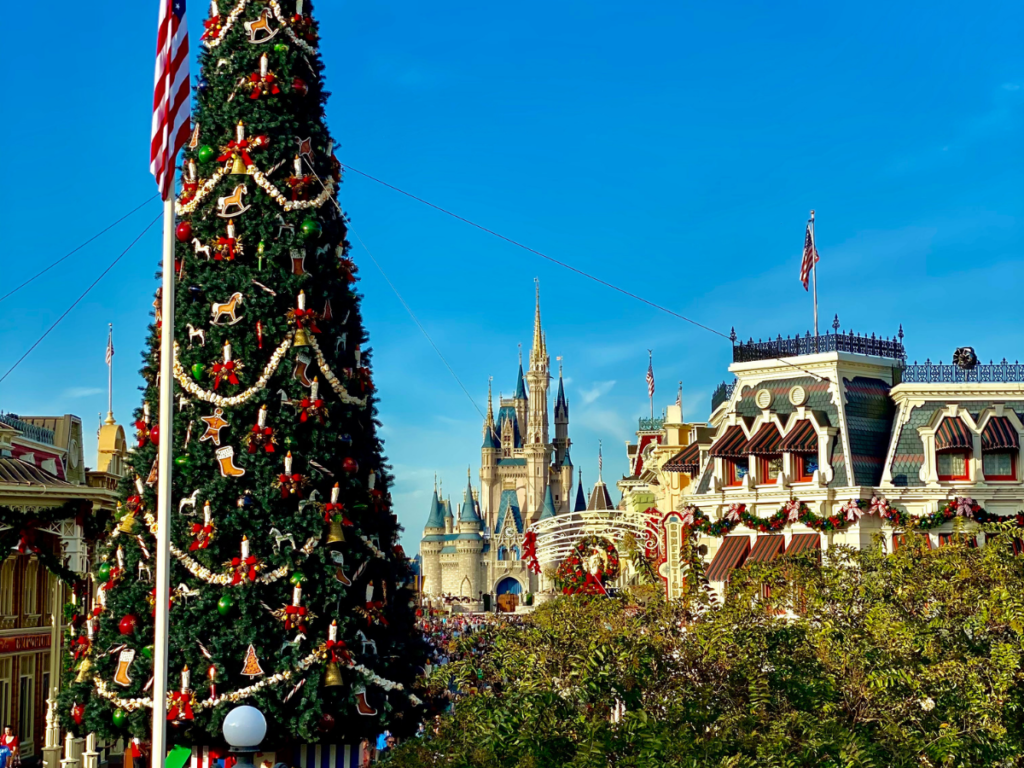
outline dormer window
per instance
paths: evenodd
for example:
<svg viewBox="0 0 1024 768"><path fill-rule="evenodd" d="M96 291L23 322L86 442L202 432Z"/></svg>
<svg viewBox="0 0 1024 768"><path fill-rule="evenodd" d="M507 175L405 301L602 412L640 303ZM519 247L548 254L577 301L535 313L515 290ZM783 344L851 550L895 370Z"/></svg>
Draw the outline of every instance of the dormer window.
<svg viewBox="0 0 1024 768"><path fill-rule="evenodd" d="M938 480L949 482L970 480L970 461L972 456L973 438L963 421L959 418L950 416L943 419L935 433L936 465Z"/></svg>
<svg viewBox="0 0 1024 768"><path fill-rule="evenodd" d="M1017 481L1017 457L1019 453L1019 434L1007 417L993 417L988 422L982 433L982 471L986 481Z"/></svg>
<svg viewBox="0 0 1024 768"><path fill-rule="evenodd" d="M749 464L747 459L724 459L724 485L727 487L737 487L742 485L745 477L749 474Z"/></svg>
<svg viewBox="0 0 1024 768"><path fill-rule="evenodd" d="M768 423L763 425L756 435L749 440L747 447L749 454L756 457L758 463L757 480L758 484L777 484L779 476L783 469L783 464L781 448L782 437L774 423Z"/></svg>
<svg viewBox="0 0 1024 768"><path fill-rule="evenodd" d="M745 477L749 472L748 452L746 448L747 440L741 427L737 425L731 427L711 446L710 457L722 459L723 476L721 481L725 487L734 487L742 485Z"/></svg>
<svg viewBox="0 0 1024 768"><path fill-rule="evenodd" d="M810 420L801 420L792 427L782 442L781 452L791 454L792 460L793 482L801 483L806 482L812 482L814 474L819 468L818 437L813 424Z"/></svg>
<svg viewBox="0 0 1024 768"><path fill-rule="evenodd" d="M794 468L794 482L811 482L815 472L819 469L819 465L817 453L812 454L794 454L793 458Z"/></svg>

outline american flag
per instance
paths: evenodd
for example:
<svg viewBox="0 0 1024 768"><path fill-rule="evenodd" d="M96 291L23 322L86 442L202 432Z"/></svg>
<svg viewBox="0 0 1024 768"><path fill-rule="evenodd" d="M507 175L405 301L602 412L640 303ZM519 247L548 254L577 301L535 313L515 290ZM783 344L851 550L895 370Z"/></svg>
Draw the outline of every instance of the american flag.
<svg viewBox="0 0 1024 768"><path fill-rule="evenodd" d="M186 0L161 0L155 74L151 145L151 169L163 199L168 201L173 193L175 158L179 149L186 143L190 132L190 89L188 63L189 48L185 12Z"/></svg>
<svg viewBox="0 0 1024 768"><path fill-rule="evenodd" d="M653 398L655 391L655 379L653 369L652 355L649 354L649 366L646 375L646 379L648 390L649 398Z"/></svg>
<svg viewBox="0 0 1024 768"><path fill-rule="evenodd" d="M105 359L107 366L111 365L114 354L114 348L112 340L112 325L108 332L108 343L106 349Z"/></svg>
<svg viewBox="0 0 1024 768"><path fill-rule="evenodd" d="M800 272L800 279L806 291L808 289L808 285L810 274L814 264L820 260L814 244L813 236L812 223L809 221L806 229L803 255Z"/></svg>

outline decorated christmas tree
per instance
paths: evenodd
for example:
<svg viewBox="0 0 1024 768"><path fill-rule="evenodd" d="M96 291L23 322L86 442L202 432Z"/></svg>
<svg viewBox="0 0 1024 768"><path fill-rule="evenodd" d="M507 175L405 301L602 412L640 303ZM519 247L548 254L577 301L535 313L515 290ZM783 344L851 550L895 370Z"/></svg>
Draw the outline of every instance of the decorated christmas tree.
<svg viewBox="0 0 1024 768"><path fill-rule="evenodd" d="M309 742L350 743L388 729L399 733L417 728L420 702L410 690L424 653L414 622L413 585L389 497L391 483L378 432L371 362L343 214L335 201L341 172L323 116L326 93L311 0L240 0L229 7L213 5L203 41L192 134L182 162L182 192L177 200L173 513L171 523L171 595L156 596L152 580L155 531L159 340L169 330L157 313L144 359L144 404L136 413L137 444L124 485L121 514L102 550L91 608L83 594L72 608L60 712L63 725L78 734L149 739L154 600L170 599L170 719L179 743L217 745L225 713L242 702L260 708L268 720L270 746Z"/></svg>

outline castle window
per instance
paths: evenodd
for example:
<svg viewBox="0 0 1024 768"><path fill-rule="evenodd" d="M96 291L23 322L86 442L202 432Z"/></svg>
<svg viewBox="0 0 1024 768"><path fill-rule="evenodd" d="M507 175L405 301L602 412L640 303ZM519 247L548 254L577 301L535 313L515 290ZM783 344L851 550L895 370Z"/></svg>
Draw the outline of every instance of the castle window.
<svg viewBox="0 0 1024 768"><path fill-rule="evenodd" d="M508 560L508 550L506 546L503 545L498 548L497 559L500 561L504 561Z"/></svg>
<svg viewBox="0 0 1024 768"><path fill-rule="evenodd" d="M513 546L511 550L512 560L520 560L520 552L518 546Z"/></svg>

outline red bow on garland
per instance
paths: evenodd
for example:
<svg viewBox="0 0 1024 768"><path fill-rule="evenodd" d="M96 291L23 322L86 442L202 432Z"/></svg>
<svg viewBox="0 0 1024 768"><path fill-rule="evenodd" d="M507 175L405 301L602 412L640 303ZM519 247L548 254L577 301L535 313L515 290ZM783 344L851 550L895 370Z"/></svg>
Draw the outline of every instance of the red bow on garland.
<svg viewBox="0 0 1024 768"><path fill-rule="evenodd" d="M258 99L262 95L268 94L276 95L280 93L280 89L276 83L276 77L272 72L263 77L255 72L250 75L250 86L252 89L250 96L251 99Z"/></svg>
<svg viewBox="0 0 1024 768"><path fill-rule="evenodd" d="M307 199L310 185L312 185L312 177L307 174L302 176L292 176L288 178L287 183L291 187L292 201L303 200Z"/></svg>
<svg viewBox="0 0 1024 768"><path fill-rule="evenodd" d="M344 641L340 641L328 640L324 646L327 651L331 662L337 662L342 661L346 663L351 663L352 657Z"/></svg>
<svg viewBox="0 0 1024 768"><path fill-rule="evenodd" d="M240 142L233 140L227 144L223 154L217 158L218 162L225 162L233 158L235 154L240 155L244 163L247 168L253 164L250 156L247 151L250 146L259 146L259 143L245 139Z"/></svg>
<svg viewBox="0 0 1024 768"><path fill-rule="evenodd" d="M192 707L192 694L188 692L180 691L170 693L171 707L168 709L167 720L172 721L180 719L190 720L194 720L194 713Z"/></svg>
<svg viewBox="0 0 1024 768"><path fill-rule="evenodd" d="M302 498L301 488L304 483L304 479L302 475L298 474L287 475L281 473L278 480L282 493L282 498L287 499L290 495L295 495L299 498Z"/></svg>
<svg viewBox="0 0 1024 768"><path fill-rule="evenodd" d="M325 421L323 410L324 403L323 399L310 400L309 398L304 398L299 402L300 414L300 421L304 423L308 420L310 414L315 415L319 420L322 425Z"/></svg>
<svg viewBox="0 0 1024 768"><path fill-rule="evenodd" d="M345 505L340 503L333 503L329 502L324 505L324 521L330 523L335 513L341 516L342 525L347 526L352 526L353 524L351 520L344 514Z"/></svg>
<svg viewBox="0 0 1024 768"><path fill-rule="evenodd" d="M254 425L248 438L248 452L251 454L256 452L259 447L263 447L267 453L275 453L273 431L271 427L265 427L261 429L258 425Z"/></svg>
<svg viewBox="0 0 1024 768"><path fill-rule="evenodd" d="M135 423L135 427L137 431L138 446L141 448L145 446L149 440L150 436L150 426L144 421L138 419Z"/></svg>
<svg viewBox="0 0 1024 768"><path fill-rule="evenodd" d="M218 15L211 18L203 22L206 31L201 35L201 40L209 39L214 40L218 38L221 32L221 25L220 21L221 17Z"/></svg>
<svg viewBox="0 0 1024 768"><path fill-rule="evenodd" d="M234 569L231 584L236 585L241 582L243 578L247 578L251 582L255 582L258 569L258 562L255 556L250 555L243 561L238 557L233 558L230 566Z"/></svg>
<svg viewBox="0 0 1024 768"><path fill-rule="evenodd" d="M319 334L321 331L317 326L315 322L318 314L312 310L305 310L296 308L292 311L295 322L298 327L307 327L311 332Z"/></svg>
<svg viewBox="0 0 1024 768"><path fill-rule="evenodd" d="M216 390L223 375L231 384L238 385L239 381L235 373L236 365L234 361L217 363L211 368L215 376L214 389Z"/></svg>
<svg viewBox="0 0 1024 768"><path fill-rule="evenodd" d="M227 260L234 260L235 256L235 250L236 238L219 237L217 243L217 244L220 249L214 259L215 260L225 260L222 254L225 246L228 254Z"/></svg>
<svg viewBox="0 0 1024 768"><path fill-rule="evenodd" d="M113 565L110 570L110 576L108 581L103 586L104 589L108 591L112 590L115 585L121 578L123 574L121 569Z"/></svg>
<svg viewBox="0 0 1024 768"><path fill-rule="evenodd" d="M71 642L74 649L74 660L77 661L82 656L87 655L91 648L91 642L87 636L80 636Z"/></svg>
<svg viewBox="0 0 1024 768"><path fill-rule="evenodd" d="M197 538L190 544L189 551L194 551L197 549L207 549L213 537L214 528L213 523L206 525L195 523L191 526L192 534Z"/></svg>
<svg viewBox="0 0 1024 768"><path fill-rule="evenodd" d="M142 504L142 497L136 494L129 496L126 500L126 505L129 511L134 514L141 510Z"/></svg>
<svg viewBox="0 0 1024 768"><path fill-rule="evenodd" d="M298 606L290 605L285 607L285 630L291 630L297 627L299 631L305 633L306 629L305 622L305 618L308 612L306 606Z"/></svg>

